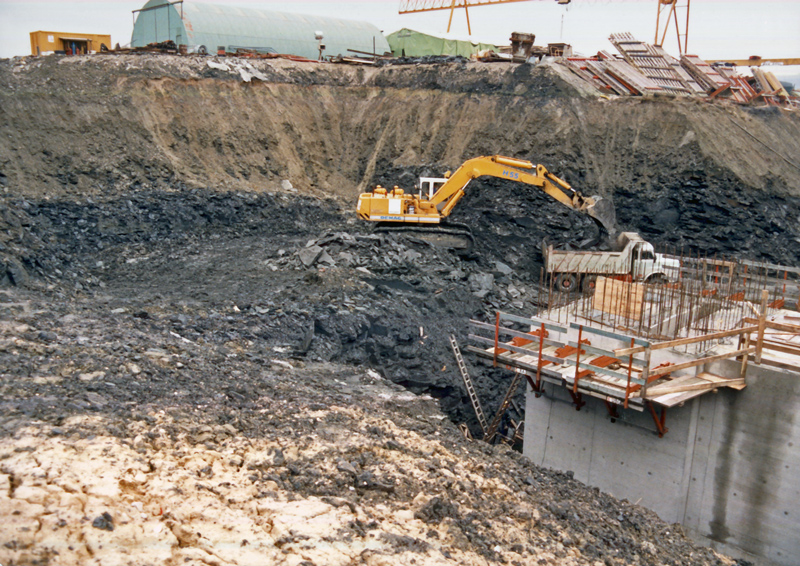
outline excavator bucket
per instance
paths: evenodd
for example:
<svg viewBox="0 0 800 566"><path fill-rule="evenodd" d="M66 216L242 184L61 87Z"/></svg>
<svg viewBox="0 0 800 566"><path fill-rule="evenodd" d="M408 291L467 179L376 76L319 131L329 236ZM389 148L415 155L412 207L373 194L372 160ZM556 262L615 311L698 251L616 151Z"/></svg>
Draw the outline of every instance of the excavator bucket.
<svg viewBox="0 0 800 566"><path fill-rule="evenodd" d="M614 236L617 232L616 221L616 216L614 207L610 200L604 198L599 196L594 196L590 198L594 203L586 207L583 211L592 218L601 230L601 238L605 235L610 238Z"/></svg>

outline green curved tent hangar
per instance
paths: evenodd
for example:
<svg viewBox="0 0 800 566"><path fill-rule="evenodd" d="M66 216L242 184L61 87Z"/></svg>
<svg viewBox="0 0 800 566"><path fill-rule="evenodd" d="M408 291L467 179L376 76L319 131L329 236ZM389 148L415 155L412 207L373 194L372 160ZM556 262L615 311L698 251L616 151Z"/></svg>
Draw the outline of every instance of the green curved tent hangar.
<svg viewBox="0 0 800 566"><path fill-rule="evenodd" d="M391 50L386 39L375 25L365 22L304 15L189 1L149 0L141 9L134 12L136 18L130 46L135 47L171 40L178 45L186 44L188 52L216 53L220 46L231 52L243 48L265 53L291 54L313 59L318 59L320 43L325 46L323 55L353 55L348 50L382 54Z"/></svg>

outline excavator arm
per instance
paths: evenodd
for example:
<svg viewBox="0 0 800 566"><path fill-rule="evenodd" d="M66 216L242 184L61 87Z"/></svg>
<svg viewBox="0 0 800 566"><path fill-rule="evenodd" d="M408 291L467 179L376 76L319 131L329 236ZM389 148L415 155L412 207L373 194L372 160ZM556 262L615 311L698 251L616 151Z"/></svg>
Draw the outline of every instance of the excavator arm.
<svg viewBox="0 0 800 566"><path fill-rule="evenodd" d="M535 165L528 161L495 155L488 157L483 156L468 160L451 175L447 181L430 200L431 204L435 205L443 217L448 216L463 196L467 185L471 180L483 176L490 176L507 179L539 187L550 196L569 207L581 210L592 203L592 199L586 199L563 180L549 173L543 165Z"/></svg>
<svg viewBox="0 0 800 566"><path fill-rule="evenodd" d="M443 218L447 217L463 196L467 185L471 180L483 176L490 176L507 179L530 185L536 186L556 200L567 206L590 216L610 235L614 230L614 221L613 212L606 202L599 206L602 200L598 197L586 197L574 189L567 182L552 174L541 164L535 165L529 161L496 155L473 158L467 161L452 174L447 181L433 196L430 200L431 205L435 206Z"/></svg>

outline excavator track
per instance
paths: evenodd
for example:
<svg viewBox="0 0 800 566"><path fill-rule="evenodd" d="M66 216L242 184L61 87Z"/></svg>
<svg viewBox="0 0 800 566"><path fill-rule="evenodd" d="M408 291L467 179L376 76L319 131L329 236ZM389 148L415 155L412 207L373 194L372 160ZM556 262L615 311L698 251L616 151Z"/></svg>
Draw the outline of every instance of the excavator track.
<svg viewBox="0 0 800 566"><path fill-rule="evenodd" d="M474 238L469 226L462 224L450 222L446 224L428 225L385 223L379 223L374 230L379 233L389 233L413 236L434 246L456 250L462 253L472 250L474 243Z"/></svg>

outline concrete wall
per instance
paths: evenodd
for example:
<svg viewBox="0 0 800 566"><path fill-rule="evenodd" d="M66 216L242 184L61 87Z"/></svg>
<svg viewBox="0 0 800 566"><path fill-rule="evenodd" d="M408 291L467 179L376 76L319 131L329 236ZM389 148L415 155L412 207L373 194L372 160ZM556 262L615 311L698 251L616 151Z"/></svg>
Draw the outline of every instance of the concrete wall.
<svg viewBox="0 0 800 566"><path fill-rule="evenodd" d="M800 410L800 376L750 365L747 388L739 392L730 389L704 395L667 411L667 434L659 440L651 414L619 410L622 418L612 423L603 401L585 396L586 405L577 412L566 389L548 385L546 396L537 399L529 392L526 405L524 454L537 464L561 470L572 470L578 480L654 510L664 521L681 523L692 534L722 551L766 564L800 565L800 418L794 417ZM720 375L738 373L738 363L722 362L705 369Z"/></svg>

